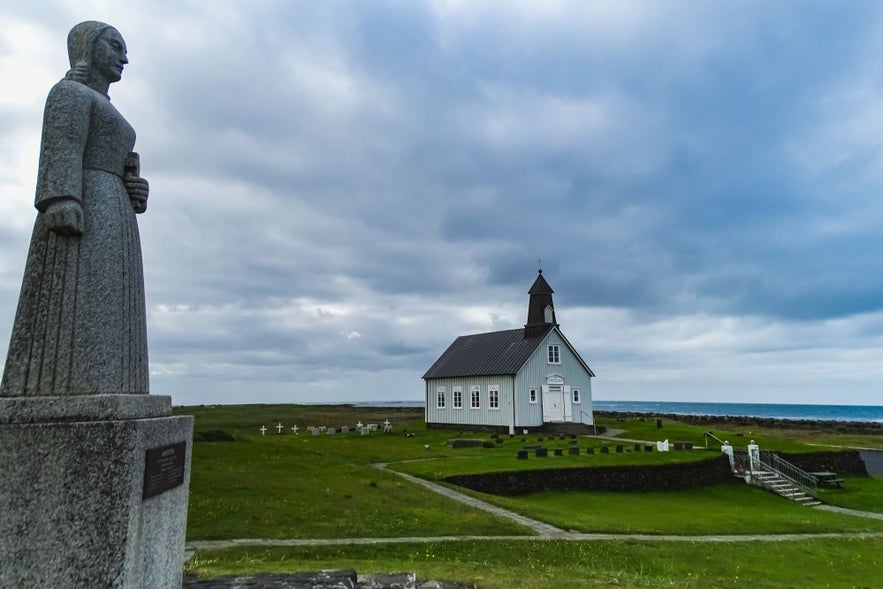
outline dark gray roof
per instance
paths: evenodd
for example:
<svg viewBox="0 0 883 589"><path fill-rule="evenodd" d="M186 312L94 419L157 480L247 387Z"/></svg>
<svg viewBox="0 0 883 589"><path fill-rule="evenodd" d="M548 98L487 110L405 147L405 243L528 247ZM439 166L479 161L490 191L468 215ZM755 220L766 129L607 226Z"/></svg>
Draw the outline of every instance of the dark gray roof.
<svg viewBox="0 0 883 589"><path fill-rule="evenodd" d="M529 358L553 325L549 324L548 329L536 337L524 338L524 329L518 329L461 336L456 339L423 376L424 379L486 375L514 375Z"/></svg>

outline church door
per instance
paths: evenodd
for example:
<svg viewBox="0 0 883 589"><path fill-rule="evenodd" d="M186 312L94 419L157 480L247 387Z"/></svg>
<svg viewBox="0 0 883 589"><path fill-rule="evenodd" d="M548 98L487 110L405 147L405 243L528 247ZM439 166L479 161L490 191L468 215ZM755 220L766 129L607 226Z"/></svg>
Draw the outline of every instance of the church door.
<svg viewBox="0 0 883 589"><path fill-rule="evenodd" d="M543 385L542 389L543 397L543 411L544 415L543 422L561 422L565 420L565 412L564 393L562 385Z"/></svg>

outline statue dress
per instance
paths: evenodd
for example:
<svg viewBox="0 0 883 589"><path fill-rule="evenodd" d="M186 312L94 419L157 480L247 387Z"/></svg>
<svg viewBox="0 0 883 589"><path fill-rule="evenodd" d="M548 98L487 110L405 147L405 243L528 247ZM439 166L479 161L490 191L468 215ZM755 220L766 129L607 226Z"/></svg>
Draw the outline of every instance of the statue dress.
<svg viewBox="0 0 883 589"><path fill-rule="evenodd" d="M1 396L149 393L145 300L140 239L135 213L124 183L126 163L135 142L135 131L104 95L77 81L63 79L52 88L46 102L36 197L37 213L0 392ZM42 214L53 200L66 196L76 198L82 205L84 224L82 236L63 236L47 229Z"/></svg>

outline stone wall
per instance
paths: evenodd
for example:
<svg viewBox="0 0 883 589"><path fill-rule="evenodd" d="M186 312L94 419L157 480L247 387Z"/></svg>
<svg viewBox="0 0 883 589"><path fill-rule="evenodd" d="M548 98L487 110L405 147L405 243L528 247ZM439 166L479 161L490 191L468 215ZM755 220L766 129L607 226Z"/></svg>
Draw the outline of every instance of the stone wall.
<svg viewBox="0 0 883 589"><path fill-rule="evenodd" d="M465 475L447 477L444 481L480 492L504 496L522 495L550 490L627 492L632 491L671 491L738 481L732 474L727 457L723 454L709 460L677 464L634 466L614 466L546 469Z"/></svg>
<svg viewBox="0 0 883 589"><path fill-rule="evenodd" d="M618 419L640 419L651 420L662 418L683 423L706 426L737 427L755 428L764 427L772 427L784 429L812 430L839 433L851 433L863 435L883 434L883 423L875 422L866 422L823 420L797 420L742 416L694 415L642 413L632 412L601 411L595 410L593 414L596 418L600 417Z"/></svg>
<svg viewBox="0 0 883 589"><path fill-rule="evenodd" d="M867 476L868 472L858 450L849 450L834 452L821 452L801 454L779 454L783 459L808 472L826 471L850 475Z"/></svg>

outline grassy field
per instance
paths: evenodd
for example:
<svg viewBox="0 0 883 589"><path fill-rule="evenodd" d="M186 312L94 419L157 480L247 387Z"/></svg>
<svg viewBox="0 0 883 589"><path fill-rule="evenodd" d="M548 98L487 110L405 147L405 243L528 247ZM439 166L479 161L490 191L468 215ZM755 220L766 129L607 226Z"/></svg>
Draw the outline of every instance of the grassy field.
<svg viewBox="0 0 883 589"><path fill-rule="evenodd" d="M419 579L447 579L482 589L590 589L622 587L648 588L671 587L691 589L738 588L766 589L797 588L874 588L883 586L883 539L817 539L809 541L765 543L759 542L723 543L614 541L580 542L552 540L532 541L491 540L462 542L433 542L386 545L354 545L299 548L248 549L244 548L222 551L199 551L194 568L217 574L312 571L325 569L354 568L361 574L376 572L405 571L415 572Z"/></svg>
<svg viewBox="0 0 883 589"><path fill-rule="evenodd" d="M663 453L630 452L515 460L515 453L524 444L566 448L572 440L529 435L475 448L451 449L446 442L458 438L490 439L487 434L425 429L421 410L337 406L258 405L181 408L175 411L196 416L196 432L234 435L236 442L195 442L187 539L284 538L434 537L451 535L524 536L522 541L445 542L299 549L200 551L189 566L191 572L206 576L245 571L289 571L354 566L359 572L413 570L422 578L453 578L482 587L573 587L644 586L727 587L748 583L756 587L816 586L795 581L802 575L823 575L827 586L878 586L882 541L840 539L777 543L773 552L737 543L716 544L612 542L562 542L533 539L531 531L504 519L458 504L372 465L382 463L433 480L452 474L547 467L647 464L706 459L717 454L716 449ZM734 483L689 491L665 493L543 493L515 498L480 496L486 500L565 529L598 533L707 534L865 532L883 531L883 522L805 508L743 484ZM622 438L692 442L701 447L707 429L666 420L659 431L654 420L613 420L604 425L623 431ZM848 477L844 489L825 492L826 503L883 513L883 477ZM313 436L305 433L306 426L353 427L357 421L382 424L388 418L393 424L393 434ZM749 430L762 447L788 451L820 451L784 433ZM832 446L876 447L876 437L828 434L824 442ZM749 432L714 429L715 435L743 446ZM580 438L578 445L598 447L611 441ZM848 571L832 571L827 562L849 563ZM275 424L285 425L285 434L276 434ZM290 428L297 423L301 434L292 436ZM767 564L768 551L780 556Z"/></svg>

